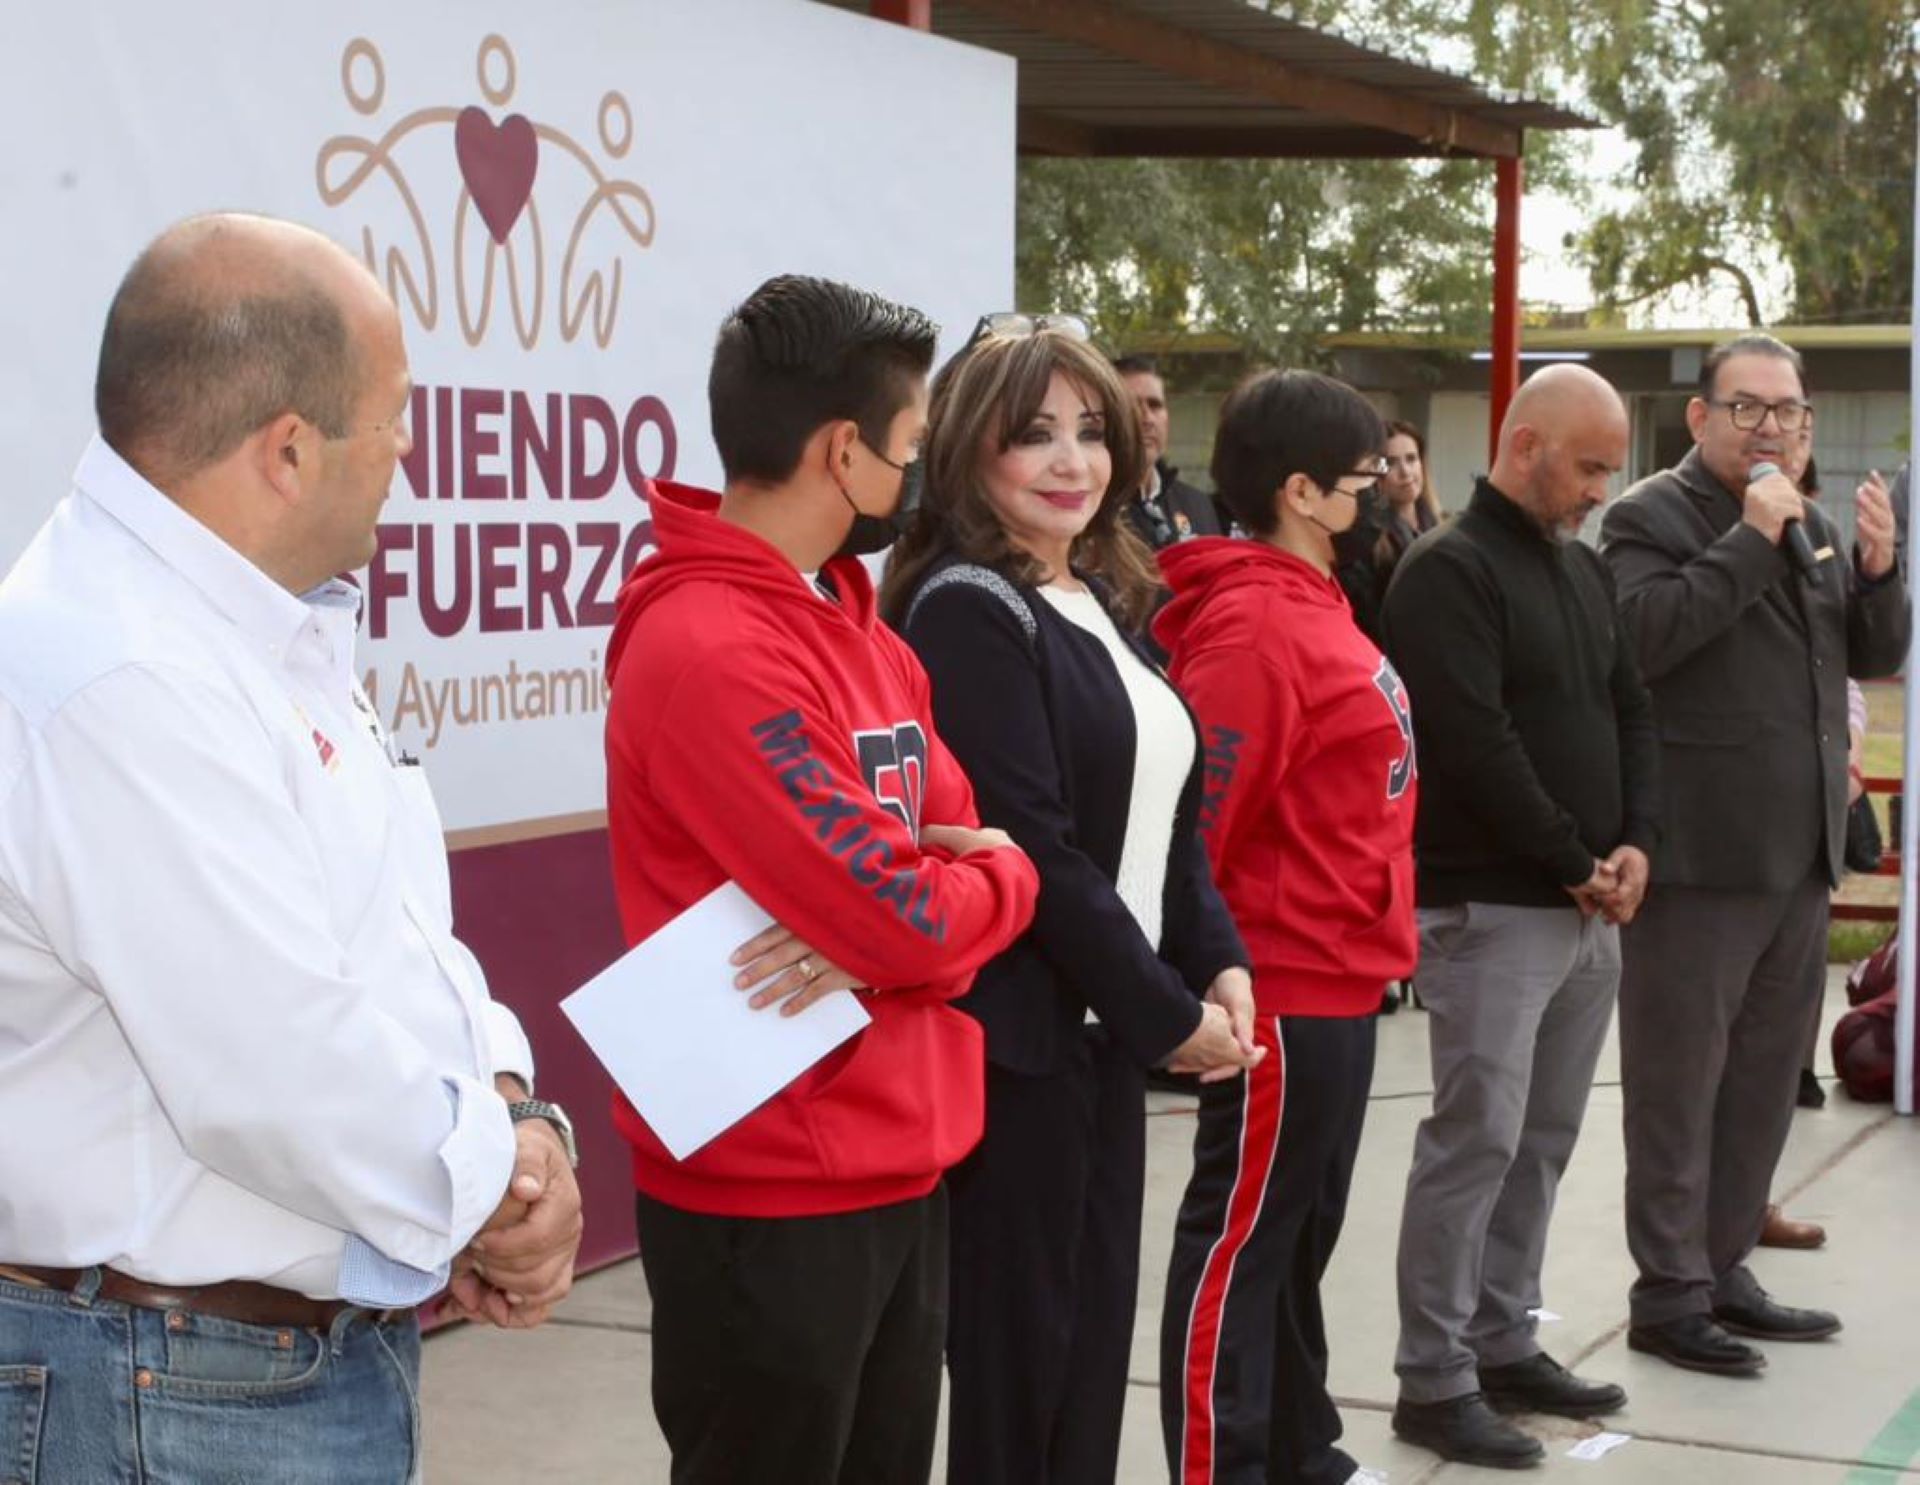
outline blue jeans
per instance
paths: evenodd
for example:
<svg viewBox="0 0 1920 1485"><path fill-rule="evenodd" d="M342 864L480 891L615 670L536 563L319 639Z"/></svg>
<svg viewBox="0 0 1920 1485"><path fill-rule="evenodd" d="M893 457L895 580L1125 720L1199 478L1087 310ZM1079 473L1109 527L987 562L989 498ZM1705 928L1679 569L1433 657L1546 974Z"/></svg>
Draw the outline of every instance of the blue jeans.
<svg viewBox="0 0 1920 1485"><path fill-rule="evenodd" d="M260 1327L183 1312L166 1312L98 1300L96 1269L71 1294L0 1280L0 1485L133 1485L139 1481L196 1485L403 1485L418 1478L418 1324L411 1315L381 1323L359 1309L344 1311L327 1332Z"/></svg>

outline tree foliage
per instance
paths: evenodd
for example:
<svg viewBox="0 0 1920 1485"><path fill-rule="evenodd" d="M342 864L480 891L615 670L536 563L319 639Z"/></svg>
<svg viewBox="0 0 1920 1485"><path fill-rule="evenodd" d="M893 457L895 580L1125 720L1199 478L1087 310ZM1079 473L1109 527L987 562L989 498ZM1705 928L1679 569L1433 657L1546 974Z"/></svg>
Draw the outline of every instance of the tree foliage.
<svg viewBox="0 0 1920 1485"><path fill-rule="evenodd" d="M1719 279L1737 284L1753 320L1765 318L1760 270L1779 262L1791 275L1789 315L1801 319L1895 318L1907 312L1912 260L1917 0L1607 0L1295 0L1286 13L1405 56L1432 56L1499 87L1556 96L1620 126L1633 158L1615 181L1582 176L1582 142L1538 133L1528 140L1528 184L1604 203L1569 247L1585 259L1599 303L1616 310ZM1268 358L1305 360L1327 333L1380 328L1482 336L1489 320L1492 166L1478 161L1107 161L1031 158L1020 165L1018 276L1022 304L1080 308L1115 342L1150 334L1222 332Z"/></svg>
<svg viewBox="0 0 1920 1485"><path fill-rule="evenodd" d="M1596 107L1620 123L1635 149L1628 204L1601 214L1580 240L1598 293L1608 302L1631 302L1725 274L1737 282L1755 323L1764 317L1753 268L1777 258L1791 278L1785 317L1801 322L1896 319L1911 313L1914 212L1916 45L1920 0L1742 0L1741 5L1600 0L1583 53L1585 85Z"/></svg>
<svg viewBox="0 0 1920 1485"><path fill-rule="evenodd" d="M1148 332L1223 332L1263 356L1294 361L1310 356L1319 336L1330 331L1416 326L1442 333L1470 333L1485 322L1490 289L1483 165L1476 162L1427 162L1410 168L1393 162L1149 161L1042 160L1021 165L1018 271L1022 304L1074 307L1090 315L1107 338L1124 343Z"/></svg>

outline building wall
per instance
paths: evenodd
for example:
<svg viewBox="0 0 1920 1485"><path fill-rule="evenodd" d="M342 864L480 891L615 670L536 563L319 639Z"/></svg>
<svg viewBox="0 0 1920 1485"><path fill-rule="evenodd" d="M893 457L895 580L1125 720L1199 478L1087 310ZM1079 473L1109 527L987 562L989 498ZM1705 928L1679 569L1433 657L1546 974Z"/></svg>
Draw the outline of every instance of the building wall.
<svg viewBox="0 0 1920 1485"><path fill-rule="evenodd" d="M1182 480L1210 492L1213 486L1209 470L1213 440L1223 393L1177 393L1169 389L1168 397L1170 425L1169 462L1178 469Z"/></svg>
<svg viewBox="0 0 1920 1485"><path fill-rule="evenodd" d="M1491 397L1484 392L1448 391L1431 395L1426 426L1429 464L1437 497L1444 512L1452 513L1464 508L1471 494L1475 478L1487 470L1487 429Z"/></svg>
<svg viewBox="0 0 1920 1485"><path fill-rule="evenodd" d="M1900 450L1908 432L1909 402L1905 394L1884 392L1819 394L1815 423L1814 456L1822 493L1820 502L1850 543L1854 527L1854 491L1870 470L1877 470L1889 480L1907 456Z"/></svg>

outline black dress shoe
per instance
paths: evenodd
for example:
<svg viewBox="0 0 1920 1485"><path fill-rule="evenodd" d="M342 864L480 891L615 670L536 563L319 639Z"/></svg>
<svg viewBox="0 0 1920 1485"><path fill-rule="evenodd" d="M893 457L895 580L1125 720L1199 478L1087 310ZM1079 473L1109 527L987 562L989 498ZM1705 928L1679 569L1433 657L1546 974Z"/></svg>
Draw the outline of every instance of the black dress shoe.
<svg viewBox="0 0 1920 1485"><path fill-rule="evenodd" d="M1840 1331L1843 1326L1836 1315L1822 1310L1797 1308L1779 1304L1763 1291L1756 1288L1753 1298L1743 1303L1714 1305L1713 1317L1725 1329L1736 1334L1781 1341L1812 1341L1826 1338Z"/></svg>
<svg viewBox="0 0 1920 1485"><path fill-rule="evenodd" d="M1735 1339L1707 1314L1692 1314L1655 1325L1630 1327L1627 1344L1632 1350L1654 1355L1682 1368L1724 1375L1751 1375L1763 1369L1767 1360L1760 1351Z"/></svg>
<svg viewBox="0 0 1920 1485"><path fill-rule="evenodd" d="M1503 1420L1490 1408L1482 1394L1477 1392L1435 1403L1398 1402L1392 1416L1392 1429L1400 1439L1432 1450L1446 1460L1492 1468L1523 1469L1542 1462L1545 1452L1542 1443Z"/></svg>
<svg viewBox="0 0 1920 1485"><path fill-rule="evenodd" d="M1621 1387L1609 1383L1585 1381L1571 1373L1542 1351L1519 1362L1497 1367L1481 1366L1479 1376L1484 1395L1490 1404L1503 1410L1540 1412L1581 1419L1615 1411L1626 1405L1626 1395Z"/></svg>
<svg viewBox="0 0 1920 1485"><path fill-rule="evenodd" d="M1802 1068L1796 1102L1799 1107L1815 1109L1823 1108L1827 1100L1827 1094L1819 1079L1810 1068Z"/></svg>

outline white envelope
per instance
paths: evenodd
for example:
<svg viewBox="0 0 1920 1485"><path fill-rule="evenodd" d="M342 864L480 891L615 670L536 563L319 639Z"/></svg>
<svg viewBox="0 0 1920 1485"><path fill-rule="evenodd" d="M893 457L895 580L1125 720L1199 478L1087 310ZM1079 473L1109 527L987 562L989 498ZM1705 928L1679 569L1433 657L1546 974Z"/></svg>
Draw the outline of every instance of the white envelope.
<svg viewBox="0 0 1920 1485"><path fill-rule="evenodd" d="M748 1006L752 992L735 988L731 953L773 921L736 884L728 883L682 913L560 1003L564 1011L615 1082L675 1158L682 1161L758 1107L871 1022L868 1014L851 991L834 991L795 1016L782 1016L777 1005L757 1011Z"/></svg>

